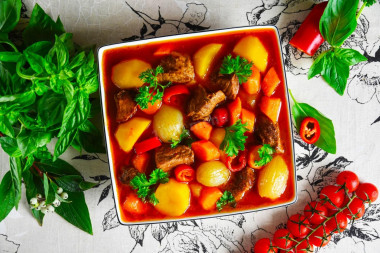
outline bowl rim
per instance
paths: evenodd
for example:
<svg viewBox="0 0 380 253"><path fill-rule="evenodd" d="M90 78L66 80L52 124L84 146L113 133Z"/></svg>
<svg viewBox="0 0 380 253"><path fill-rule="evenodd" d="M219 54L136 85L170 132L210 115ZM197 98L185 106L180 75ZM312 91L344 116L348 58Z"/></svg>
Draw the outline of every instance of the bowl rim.
<svg viewBox="0 0 380 253"><path fill-rule="evenodd" d="M99 93L100 91L103 125L103 129L108 159L108 165L110 172L111 181L114 197L114 201L118 220L121 225L142 225L193 220L212 218L216 218L230 215L234 215L250 213L272 209L287 206L293 204L298 200L297 183L297 172L295 160L294 135L293 131L294 125L291 116L290 98L289 93L283 56L283 52L278 27L271 25L261 25L259 26L242 26L201 31L192 32L184 34L174 34L160 37L156 37L139 40L104 45L98 48L98 52L99 84ZM107 119L105 95L103 80L104 75L102 65L104 52L108 50L128 46L143 45L152 42L168 41L180 38L190 38L199 37L203 35L214 35L228 32L239 31L246 31L259 30L261 29L271 29L276 33L277 44L280 51L280 57L284 82L285 96L288 109L288 119L289 123L293 171L294 171L294 184L292 185L294 193L294 197L290 200L286 202L271 206L268 206L255 209L244 210L233 212L227 212L189 217L179 218L177 219L173 217L167 219L142 221L126 222L121 219L120 203L115 180L116 176L114 172L114 166L110 146L110 142Z"/></svg>

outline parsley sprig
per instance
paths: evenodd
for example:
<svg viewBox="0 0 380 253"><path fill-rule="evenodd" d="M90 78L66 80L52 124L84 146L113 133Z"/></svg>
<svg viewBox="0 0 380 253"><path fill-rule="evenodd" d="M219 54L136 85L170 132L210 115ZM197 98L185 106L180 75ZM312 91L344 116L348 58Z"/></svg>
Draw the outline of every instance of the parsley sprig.
<svg viewBox="0 0 380 253"><path fill-rule="evenodd" d="M251 76L252 72L251 68L253 64L253 63L242 57L238 56L237 55L234 59L230 54L223 59L222 65L220 70L220 74L230 74L235 73L239 80L240 85L241 84L247 81L247 79Z"/></svg>
<svg viewBox="0 0 380 253"><path fill-rule="evenodd" d="M133 189L137 190L137 194L139 198L141 198L144 202L148 201L154 205L158 204L159 202L154 193L155 189L155 185L159 183L167 183L169 180L169 176L167 172L165 172L161 169L155 169L150 175L149 181L147 178L145 174L144 173L140 173L135 176L130 182L130 186L131 185Z"/></svg>
<svg viewBox="0 0 380 253"><path fill-rule="evenodd" d="M224 192L220 199L217 201L216 206L219 212L220 211L224 208L222 207L226 206L228 204L232 207L236 207L236 201L234 197L230 191L224 191Z"/></svg>
<svg viewBox="0 0 380 253"><path fill-rule="evenodd" d="M172 139L171 142L171 148L175 148L176 147L182 142L185 140L189 140L191 142L193 141L191 137L190 136L190 131L185 128L183 128L183 129L178 140Z"/></svg>
<svg viewBox="0 0 380 253"><path fill-rule="evenodd" d="M260 167L258 166L263 166L267 164L272 160L273 156L274 152L275 154L275 149L273 148L268 144L264 144L258 151L259 155L261 159L259 161L255 161L255 166Z"/></svg>
<svg viewBox="0 0 380 253"><path fill-rule="evenodd" d="M231 126L225 128L225 136L220 146L220 149L224 151L229 156L234 156L238 155L239 150L243 151L245 147L245 142L248 137L244 135L244 133L249 130L246 128L247 124L248 123L242 124L240 118L236 123Z"/></svg>
<svg viewBox="0 0 380 253"><path fill-rule="evenodd" d="M149 69L141 73L139 77L143 82L148 84L141 87L140 87L137 95L135 100L142 110L143 109L147 109L149 105L149 104L153 104L157 101L162 100L163 94L164 89L172 83L169 82L168 84L164 85L158 83L158 75L164 73L164 71L163 67L159 65L160 66L157 66L155 70L153 69Z"/></svg>

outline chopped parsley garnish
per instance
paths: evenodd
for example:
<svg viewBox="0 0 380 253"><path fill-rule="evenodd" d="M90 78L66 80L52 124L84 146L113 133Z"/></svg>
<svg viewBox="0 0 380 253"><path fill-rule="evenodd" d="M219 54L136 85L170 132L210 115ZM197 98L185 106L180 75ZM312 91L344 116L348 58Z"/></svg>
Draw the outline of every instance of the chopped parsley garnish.
<svg viewBox="0 0 380 253"><path fill-rule="evenodd" d="M149 69L141 73L139 77L143 82L148 84L141 87L139 89L138 93L136 97L136 102L140 107L142 109L147 109L149 104L153 104L157 101L158 101L162 100L163 94L164 89L171 84L169 83L165 85L158 83L158 78L156 77L160 74L164 73L163 67L159 65L160 66L157 66L155 70L153 69Z"/></svg>
<svg viewBox="0 0 380 253"><path fill-rule="evenodd" d="M220 211L221 211L225 205L229 204L230 206L235 208L236 206L236 201L234 197L230 191L224 191L224 192L220 199L217 201L216 206L219 212Z"/></svg>
<svg viewBox="0 0 380 253"><path fill-rule="evenodd" d="M159 183L167 183L169 180L169 175L161 169L155 169L150 175L149 181L147 178L145 174L143 173L139 173L130 181L130 185L131 185L133 189L137 190L137 194L139 198L141 198L144 202L148 201L154 205L158 204L159 202L154 193L155 189L155 185Z"/></svg>
<svg viewBox="0 0 380 253"><path fill-rule="evenodd" d="M220 146L220 149L224 151L229 156L234 156L238 155L239 151L239 150L243 151L245 147L245 142L248 137L244 135L244 133L249 130L246 128L247 124L248 123L242 124L240 118L236 123L231 126L225 128L225 136Z"/></svg>
<svg viewBox="0 0 380 253"><path fill-rule="evenodd" d="M258 151L259 155L261 159L259 161L255 161L255 166L263 166L267 164L272 160L273 156L274 152L275 154L275 149L273 148L269 145L268 144L264 144Z"/></svg>
<svg viewBox="0 0 380 253"><path fill-rule="evenodd" d="M241 84L245 82L246 82L248 78L252 75L252 71L251 68L253 64L243 57L237 56L234 59L230 54L223 59L222 65L220 70L220 74L230 74L235 73L239 80L240 85Z"/></svg>
<svg viewBox="0 0 380 253"><path fill-rule="evenodd" d="M183 128L182 133L181 133L179 138L178 140L172 139L171 142L171 148L174 148L179 145L182 141L187 140L189 139L191 144L191 142L192 138L190 138L190 134L189 130L188 130L185 128Z"/></svg>

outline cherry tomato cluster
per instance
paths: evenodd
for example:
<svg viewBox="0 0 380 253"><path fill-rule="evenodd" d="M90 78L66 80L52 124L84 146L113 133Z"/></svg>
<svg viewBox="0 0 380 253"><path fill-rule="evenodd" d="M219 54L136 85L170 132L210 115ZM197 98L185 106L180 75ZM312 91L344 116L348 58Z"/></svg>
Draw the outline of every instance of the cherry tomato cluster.
<svg viewBox="0 0 380 253"><path fill-rule="evenodd" d="M298 253L313 252L315 247L325 247L329 242L333 233L343 232L346 228L349 220L355 220L361 218L365 212L365 204L370 204L378 199L378 190L376 186L370 183L360 183L357 175L350 171L342 171L336 179L336 185L330 185L326 186L321 190L318 200L310 202L305 206L303 214L296 214L291 216L287 222L287 228L279 229L275 232L272 241L268 238L264 238L257 241L254 247L254 253L278 253L287 252Z"/></svg>

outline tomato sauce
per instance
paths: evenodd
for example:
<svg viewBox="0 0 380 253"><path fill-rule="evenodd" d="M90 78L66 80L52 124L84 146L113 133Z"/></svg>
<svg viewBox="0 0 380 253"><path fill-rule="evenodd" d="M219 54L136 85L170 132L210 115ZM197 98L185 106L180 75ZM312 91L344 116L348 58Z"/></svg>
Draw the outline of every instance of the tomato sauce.
<svg viewBox="0 0 380 253"><path fill-rule="evenodd" d="M285 150L283 157L289 169L289 176L286 190L279 198L274 201L269 199L260 197L256 184L234 208L226 206L220 213L234 213L276 206L284 203L288 203L295 198L295 185L294 170L290 122L289 121L289 112L287 103L285 81L283 78L283 68L282 66L278 39L274 29L268 28L252 29L248 29L233 31L227 31L222 33L197 36L190 38L179 38L171 39L169 36L166 40L155 41L142 45L125 46L117 48L105 49L101 66L103 74L103 82L105 93L105 108L107 121L106 126L110 134L109 139L110 139L109 148L111 152L118 196L118 202L120 206L122 222L131 222L152 221L172 218L164 215L155 210L152 205L150 209L146 214L138 216L132 215L123 210L123 203L128 193L133 190L128 186L122 184L118 178L120 174L123 165L129 165L133 151L128 154L121 150L114 135L117 129L118 125L116 121L116 108L114 96L120 89L111 82L112 67L121 61L136 58L150 63L154 69L160 62L163 56L154 56L154 52L163 45L167 45L173 51L188 55L192 57L196 51L206 44L213 43L223 43L222 48L214 60L214 66L210 69L209 74L214 69L219 67L224 57L232 53L233 48L240 39L248 35L252 35L258 37L264 45L268 52L268 63L266 71L273 66L280 77L281 82L272 97L280 98L282 103L278 121L280 129L280 134ZM220 214L217 210L209 211L203 210L198 203L197 199L193 197L189 208L182 216L173 218L174 219L179 219L209 215L216 215ZM139 139L138 142L154 136L152 124ZM194 81L205 86L209 79L202 80L196 76ZM138 110L135 116L140 116L152 119L153 116L147 115ZM258 103L256 102L253 112L257 115L258 110ZM154 161L147 172L147 176L154 167ZM150 151L152 160L154 160L154 151ZM256 101L260 101L260 94ZM196 168L198 162L192 167ZM242 85L239 90L243 90ZM256 174L260 173L259 169Z"/></svg>

